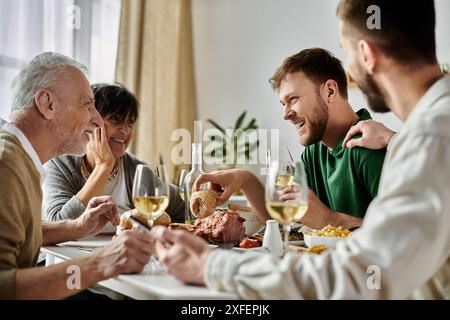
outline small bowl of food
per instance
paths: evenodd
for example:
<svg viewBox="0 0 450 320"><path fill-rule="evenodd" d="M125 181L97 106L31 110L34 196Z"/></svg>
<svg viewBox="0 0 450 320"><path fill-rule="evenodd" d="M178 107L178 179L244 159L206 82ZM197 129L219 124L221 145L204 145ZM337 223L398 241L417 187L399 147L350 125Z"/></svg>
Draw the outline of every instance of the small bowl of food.
<svg viewBox="0 0 450 320"><path fill-rule="evenodd" d="M259 231L264 227L264 225L259 218L255 212L241 211L239 211L239 215L243 218L245 219L244 225L245 229L245 233L247 236L251 236L255 234Z"/></svg>
<svg viewBox="0 0 450 320"><path fill-rule="evenodd" d="M333 248L336 244L338 242L351 236L351 232L347 229L341 227L337 227L328 225L320 230L312 230L304 235L304 240L307 247L310 248L317 246L323 245L327 248Z"/></svg>
<svg viewBox="0 0 450 320"><path fill-rule="evenodd" d="M245 229L245 233L247 236L251 236L255 234L259 231L264 227L264 223L261 221L256 213L253 208L236 204L230 203L228 205L228 209L238 211L240 216L245 219L244 225Z"/></svg>

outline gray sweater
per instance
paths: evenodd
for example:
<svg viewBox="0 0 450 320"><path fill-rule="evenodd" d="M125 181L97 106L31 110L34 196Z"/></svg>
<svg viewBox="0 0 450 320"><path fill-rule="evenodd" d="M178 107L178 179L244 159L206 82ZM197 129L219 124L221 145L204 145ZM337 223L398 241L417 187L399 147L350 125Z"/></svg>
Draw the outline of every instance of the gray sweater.
<svg viewBox="0 0 450 320"><path fill-rule="evenodd" d="M48 161L44 166L47 173L43 187L43 213L45 220L54 221L69 219L75 219L83 213L85 208L81 201L74 196L84 187L85 181L81 172L81 157L73 156L61 156ZM146 164L129 153L124 153L123 160L124 175L128 199L130 208L134 208L132 200L132 187L136 168L138 164ZM171 217L173 222L184 222L184 213L185 205L180 196L180 189L174 185L170 185L170 196L169 205L166 211ZM154 179L160 179L155 175Z"/></svg>

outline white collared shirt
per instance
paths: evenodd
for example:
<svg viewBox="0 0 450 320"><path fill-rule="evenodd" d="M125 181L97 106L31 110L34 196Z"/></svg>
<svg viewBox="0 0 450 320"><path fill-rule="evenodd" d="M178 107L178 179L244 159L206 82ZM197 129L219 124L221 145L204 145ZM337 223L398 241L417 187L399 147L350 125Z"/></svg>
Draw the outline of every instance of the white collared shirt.
<svg viewBox="0 0 450 320"><path fill-rule="evenodd" d="M46 176L46 172L41 161L40 160L38 155L30 142L23 132L14 125L0 118L0 128L5 131L13 135L17 138L28 155L29 155L41 177L40 182L41 187Z"/></svg>
<svg viewBox="0 0 450 320"><path fill-rule="evenodd" d="M267 254L250 253L240 254L223 250L214 250L208 258L205 273L205 281L208 287L238 292L239 297L250 299L369 299L439 298L450 299L450 77L444 77L435 83L418 102L406 121L403 129L392 142L386 155L377 196L368 207L363 224L350 238L337 243L336 248L318 255L306 254L289 254L280 261Z"/></svg>

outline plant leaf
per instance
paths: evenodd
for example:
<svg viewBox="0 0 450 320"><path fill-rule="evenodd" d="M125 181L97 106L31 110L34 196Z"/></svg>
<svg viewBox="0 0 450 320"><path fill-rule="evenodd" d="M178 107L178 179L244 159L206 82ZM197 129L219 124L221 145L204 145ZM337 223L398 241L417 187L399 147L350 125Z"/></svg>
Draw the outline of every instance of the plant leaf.
<svg viewBox="0 0 450 320"><path fill-rule="evenodd" d="M257 148L259 144L257 143L245 143L245 144L241 149L240 151L241 153L249 151L251 152Z"/></svg>
<svg viewBox="0 0 450 320"><path fill-rule="evenodd" d="M246 115L246 111L244 111L239 117L236 122L234 129L239 129L241 126L244 119Z"/></svg>
<svg viewBox="0 0 450 320"><path fill-rule="evenodd" d="M211 119L207 119L206 121L212 125L217 129L224 134L226 134L225 131L225 129L221 127L221 126Z"/></svg>
<svg viewBox="0 0 450 320"><path fill-rule="evenodd" d="M246 130L244 131L254 130L258 128L259 127L255 124L253 124L253 125L243 130Z"/></svg>
<svg viewBox="0 0 450 320"><path fill-rule="evenodd" d="M237 138L238 141L240 137L246 130L240 129L238 130L234 130L233 134L235 138Z"/></svg>
<svg viewBox="0 0 450 320"><path fill-rule="evenodd" d="M245 128L244 130L248 130L252 128L256 129L255 122L256 124L256 120L254 117Z"/></svg>
<svg viewBox="0 0 450 320"><path fill-rule="evenodd" d="M248 148L246 148L245 154L248 160L250 158L250 154L259 146L259 139L257 142L251 145L250 144Z"/></svg>

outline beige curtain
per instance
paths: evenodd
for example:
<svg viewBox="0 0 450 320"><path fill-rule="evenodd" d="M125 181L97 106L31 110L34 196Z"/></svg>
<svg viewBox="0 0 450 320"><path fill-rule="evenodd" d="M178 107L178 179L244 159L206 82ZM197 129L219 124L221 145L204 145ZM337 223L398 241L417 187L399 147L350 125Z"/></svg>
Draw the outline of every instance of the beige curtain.
<svg viewBox="0 0 450 320"><path fill-rule="evenodd" d="M134 138L129 151L151 164L157 164L161 154L172 178L174 174L174 167L170 157L172 146L176 143L170 141L171 133L178 128L185 128L192 132L195 115L195 90L193 72L192 36L191 19L191 0L123 0L121 16L116 74L116 81L121 83L135 93L141 105L139 119L136 125Z"/></svg>

